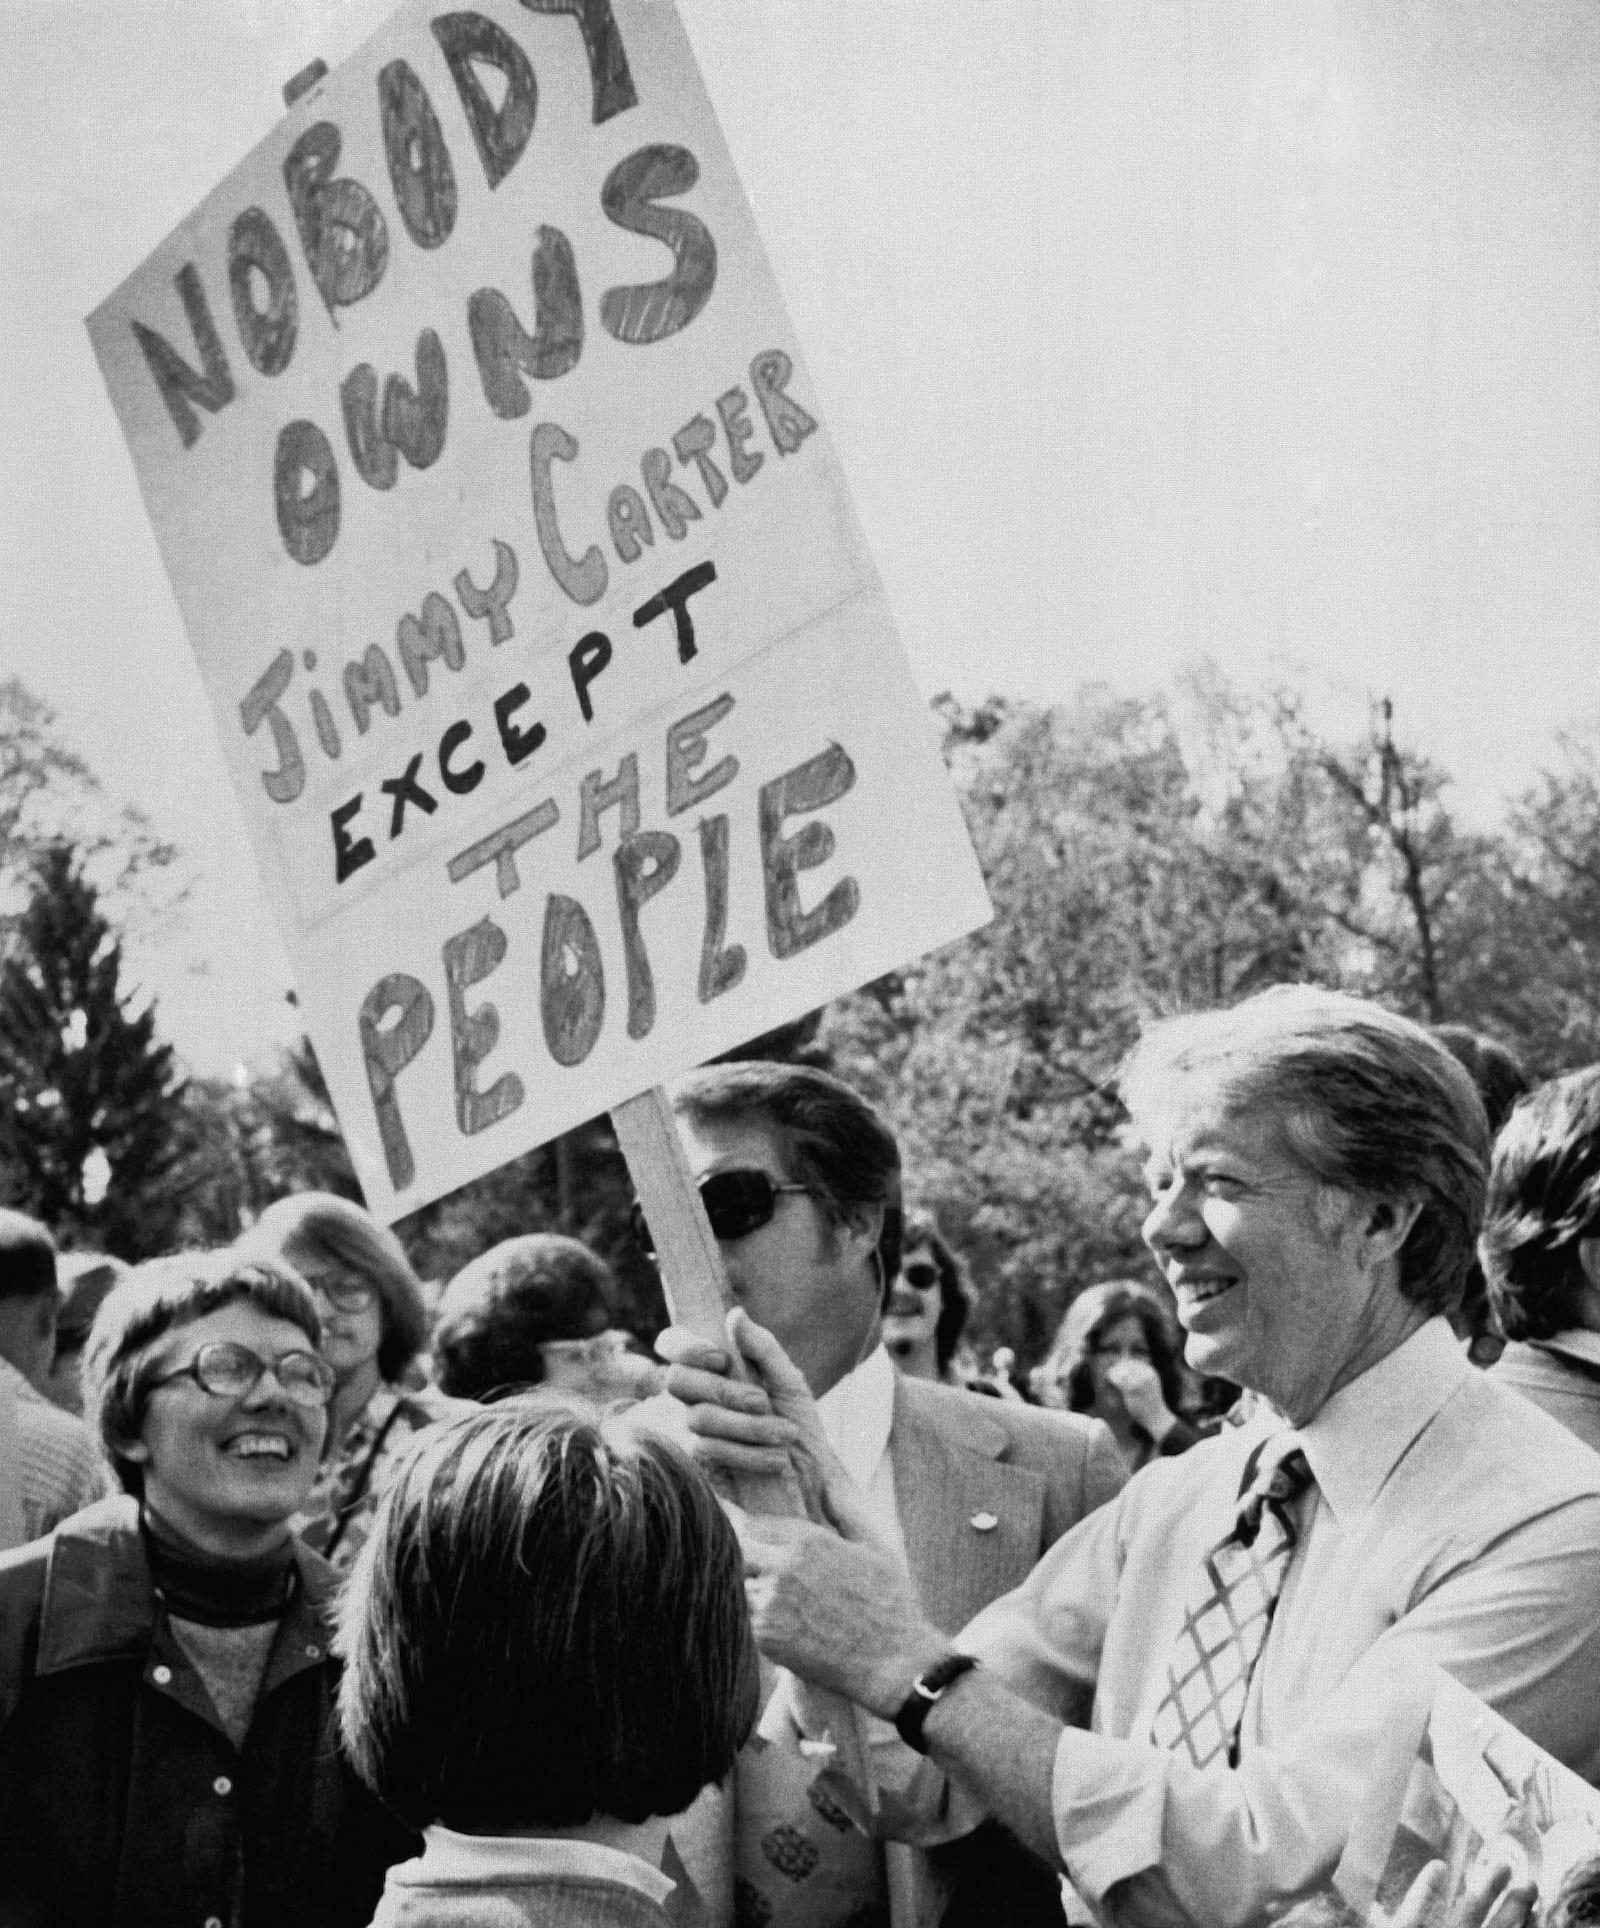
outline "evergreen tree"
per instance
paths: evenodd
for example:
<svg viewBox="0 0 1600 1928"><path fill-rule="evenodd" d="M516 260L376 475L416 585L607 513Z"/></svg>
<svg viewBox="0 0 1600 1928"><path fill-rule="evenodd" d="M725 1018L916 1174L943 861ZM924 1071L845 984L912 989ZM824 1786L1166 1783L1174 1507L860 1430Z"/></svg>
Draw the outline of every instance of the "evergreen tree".
<svg viewBox="0 0 1600 1928"><path fill-rule="evenodd" d="M42 1219L57 1236L135 1260L170 1248L180 1215L175 1169L183 1150L182 1090L170 1047L156 1039L153 1005L135 1013L121 985L122 948L74 847L64 840L48 843L35 860L32 895L14 927L0 974L0 1186L8 1202Z"/></svg>

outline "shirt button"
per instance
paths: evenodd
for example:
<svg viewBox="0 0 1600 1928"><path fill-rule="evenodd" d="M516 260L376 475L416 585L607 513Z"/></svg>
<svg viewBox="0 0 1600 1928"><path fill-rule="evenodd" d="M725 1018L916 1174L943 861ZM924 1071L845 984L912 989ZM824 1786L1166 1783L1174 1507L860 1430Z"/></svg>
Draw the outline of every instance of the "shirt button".
<svg viewBox="0 0 1600 1928"><path fill-rule="evenodd" d="M221 1918L215 1916L211 1916L206 1918L202 1928L225 1928Z"/></svg>
<svg viewBox="0 0 1600 1928"><path fill-rule="evenodd" d="M172 1678L172 1669L164 1664L158 1664L152 1671L152 1679L156 1684L164 1686L170 1683Z"/></svg>
<svg viewBox="0 0 1600 1928"><path fill-rule="evenodd" d="M233 1785L230 1778L226 1776L218 1776L213 1783L214 1792L219 1796L225 1797L231 1793Z"/></svg>

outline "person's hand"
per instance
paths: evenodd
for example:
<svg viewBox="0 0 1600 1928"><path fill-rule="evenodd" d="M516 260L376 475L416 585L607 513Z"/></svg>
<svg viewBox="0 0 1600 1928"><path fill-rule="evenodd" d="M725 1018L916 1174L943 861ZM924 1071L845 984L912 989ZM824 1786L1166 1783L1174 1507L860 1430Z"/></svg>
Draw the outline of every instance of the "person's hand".
<svg viewBox="0 0 1600 1928"><path fill-rule="evenodd" d="M1115 1361L1106 1369L1106 1378L1118 1391L1131 1419L1158 1443L1173 1426L1175 1417L1166 1404L1158 1372L1149 1361L1124 1357Z"/></svg>
<svg viewBox="0 0 1600 1928"><path fill-rule="evenodd" d="M830 1524L847 1537L876 1545L891 1557L861 1492L827 1441L810 1387L773 1334L735 1307L726 1317L727 1349L713 1346L681 1328L669 1327L657 1341L658 1352L669 1362L666 1389L689 1408L687 1421L698 1460L713 1474L734 1480L777 1476L796 1490L800 1504L793 1509ZM730 1377L730 1360L737 1356L745 1379Z"/></svg>
<svg viewBox="0 0 1600 1928"><path fill-rule="evenodd" d="M735 1319L750 1323L737 1309L727 1315L728 1343L724 1346L703 1339L683 1327L670 1326L656 1338L656 1352L667 1364L665 1390L686 1408L686 1421L698 1460L709 1472L747 1478L781 1478L792 1473L791 1450L799 1439L798 1423L776 1411L768 1390L746 1373L735 1334Z"/></svg>
<svg viewBox="0 0 1600 1928"><path fill-rule="evenodd" d="M899 1710L915 1679L949 1650L949 1639L924 1620L904 1570L894 1558L871 1544L845 1539L825 1527L795 1518L751 1515L732 1510L745 1558L745 1588L757 1645L769 1659L816 1686L839 1692L887 1718Z"/></svg>
<svg viewBox="0 0 1600 1928"><path fill-rule="evenodd" d="M1539 1892L1527 1858L1518 1844L1503 1836L1485 1845L1475 1860L1454 1906L1446 1910L1447 1870L1442 1860L1429 1861L1415 1878L1392 1919L1391 1928L1524 1928L1533 1918Z"/></svg>

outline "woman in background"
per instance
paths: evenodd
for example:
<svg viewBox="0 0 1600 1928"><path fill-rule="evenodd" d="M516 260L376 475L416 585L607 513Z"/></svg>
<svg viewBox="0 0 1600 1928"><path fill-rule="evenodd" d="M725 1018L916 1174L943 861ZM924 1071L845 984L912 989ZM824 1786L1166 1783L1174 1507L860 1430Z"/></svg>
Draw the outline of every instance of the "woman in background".
<svg viewBox="0 0 1600 1928"><path fill-rule="evenodd" d="M630 1352L628 1334L611 1324L617 1289L609 1266L580 1241L557 1234L535 1232L503 1241L471 1261L451 1281L440 1300L431 1343L435 1384L452 1397L480 1403L537 1385L601 1402L636 1397L654 1371L649 1361Z"/></svg>
<svg viewBox="0 0 1600 1928"><path fill-rule="evenodd" d="M1181 1339L1173 1317L1153 1290L1135 1280L1118 1280L1087 1287L1069 1307L1048 1358L1038 1370L1037 1389L1041 1402L1092 1415L1106 1423L1131 1471L1137 1471L1155 1457L1181 1454L1203 1434L1182 1412Z"/></svg>
<svg viewBox="0 0 1600 1928"><path fill-rule="evenodd" d="M402 1379L426 1338L427 1318L421 1286L397 1238L357 1204L332 1194L312 1191L282 1199L269 1206L237 1250L288 1264L311 1287L322 1320L322 1353L336 1374L326 1448L299 1525L305 1541L342 1571L349 1568L367 1534L376 1505L405 1446L417 1431L462 1408L432 1389L411 1389Z"/></svg>
<svg viewBox="0 0 1600 1928"><path fill-rule="evenodd" d="M389 1809L425 1832L422 1858L392 1869L372 1928L668 1928L667 1820L728 1772L755 1719L759 1688L738 1543L704 1476L673 1445L548 1394L507 1400L436 1430L400 1469L346 1590L338 1642L346 1664L339 1719L354 1767Z"/></svg>
<svg viewBox="0 0 1600 1928"><path fill-rule="evenodd" d="M128 1276L132 1268L120 1259L102 1253L58 1253L57 1276L61 1298L57 1315L54 1360L44 1391L53 1403L76 1416L83 1415L81 1371L83 1352L100 1305L119 1281Z"/></svg>

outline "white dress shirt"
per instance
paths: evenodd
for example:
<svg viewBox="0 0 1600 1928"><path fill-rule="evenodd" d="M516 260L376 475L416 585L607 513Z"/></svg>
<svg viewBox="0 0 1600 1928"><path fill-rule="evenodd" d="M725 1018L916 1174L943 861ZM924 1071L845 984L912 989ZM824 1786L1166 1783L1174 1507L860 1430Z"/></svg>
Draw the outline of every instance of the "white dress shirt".
<svg viewBox="0 0 1600 1928"><path fill-rule="evenodd" d="M397 1887L461 1886L472 1888L479 1884L518 1884L562 1877L600 1879L631 1888L660 1907L674 1891L674 1881L636 1854L599 1841L567 1836L510 1836L470 1835L435 1824L423 1830L424 1855L390 1869L389 1881Z"/></svg>
<svg viewBox="0 0 1600 1928"><path fill-rule="evenodd" d="M886 1348L880 1343L863 1361L817 1401L818 1417L826 1439L866 1498L871 1516L887 1544L895 1549L903 1566L906 1562L906 1549L898 1511L889 1441L893 1423L896 1369Z"/></svg>
<svg viewBox="0 0 1600 1928"><path fill-rule="evenodd" d="M1146 1928L1193 1921L1224 1928L1262 1920L1273 1904L1325 1879L1335 1866L1387 1722L1415 1714L1436 1662L1564 1762L1592 1779L1600 1767L1600 1457L1467 1363L1443 1319L1432 1320L1374 1368L1337 1392L1299 1433L1318 1484L1299 1502L1300 1535L1245 1708L1238 1768L1195 1766L1147 1740L1166 1685L1166 1669L1203 1555L1229 1532L1241 1474L1252 1447L1283 1423L1268 1411L1175 1459L1158 1461L1054 1546L1024 1586L980 1614L959 1640L1041 1705L1059 1707L1066 1682L1095 1682L1093 1731L1065 1730L1054 1761L1053 1802L1060 1854L1078 1891L1104 1920Z"/></svg>

